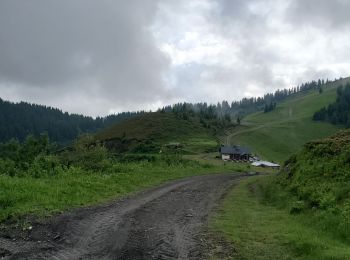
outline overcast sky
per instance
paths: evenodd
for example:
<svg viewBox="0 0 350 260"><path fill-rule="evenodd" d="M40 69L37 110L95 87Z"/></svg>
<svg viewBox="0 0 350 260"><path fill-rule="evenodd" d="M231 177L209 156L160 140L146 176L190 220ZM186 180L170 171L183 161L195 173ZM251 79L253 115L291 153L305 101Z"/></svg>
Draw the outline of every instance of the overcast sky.
<svg viewBox="0 0 350 260"><path fill-rule="evenodd" d="M95 116L130 110L155 109L161 106L181 101L195 102L199 101L214 102L225 100L231 101L262 94L318 78L334 78L350 76L350 1L346 0L127 0L0 0L0 97L12 101L28 101L57 107L65 111Z"/></svg>

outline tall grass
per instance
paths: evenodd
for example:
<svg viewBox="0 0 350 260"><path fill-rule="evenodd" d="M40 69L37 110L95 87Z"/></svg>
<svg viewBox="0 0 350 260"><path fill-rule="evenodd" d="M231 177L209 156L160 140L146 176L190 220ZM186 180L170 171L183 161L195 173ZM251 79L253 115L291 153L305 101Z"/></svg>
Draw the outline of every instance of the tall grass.
<svg viewBox="0 0 350 260"><path fill-rule="evenodd" d="M314 219L310 215L300 214L291 214L288 209L269 204L263 201L264 195L259 187L259 183L266 181L270 176L262 176L249 179L241 182L228 194L223 203L223 206L219 214L212 220L211 225L212 231L222 233L226 239L232 243L236 253L231 257L234 259L350 259L350 243L334 236L329 232L312 223Z"/></svg>

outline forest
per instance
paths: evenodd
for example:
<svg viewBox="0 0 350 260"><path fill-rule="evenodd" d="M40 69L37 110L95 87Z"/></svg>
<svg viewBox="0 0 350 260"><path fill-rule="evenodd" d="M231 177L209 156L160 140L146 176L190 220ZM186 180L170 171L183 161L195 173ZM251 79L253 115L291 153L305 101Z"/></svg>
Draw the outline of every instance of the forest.
<svg viewBox="0 0 350 260"><path fill-rule="evenodd" d="M27 103L25 102L16 103L5 101L0 98L0 142L4 142L13 138L19 141L24 141L27 136L30 135L38 136L43 133L47 133L51 140L60 143L66 143L71 141L79 135L83 133L91 133L136 115L143 113L144 112L125 112L102 117L92 118L92 117L75 114L69 114L58 109L41 105Z"/></svg>
<svg viewBox="0 0 350 260"><path fill-rule="evenodd" d="M325 107L315 113L313 117L314 121L326 121L336 125L338 124L346 126L348 129L350 126L350 85L349 83L344 86L340 85L337 89L337 97L336 102Z"/></svg>

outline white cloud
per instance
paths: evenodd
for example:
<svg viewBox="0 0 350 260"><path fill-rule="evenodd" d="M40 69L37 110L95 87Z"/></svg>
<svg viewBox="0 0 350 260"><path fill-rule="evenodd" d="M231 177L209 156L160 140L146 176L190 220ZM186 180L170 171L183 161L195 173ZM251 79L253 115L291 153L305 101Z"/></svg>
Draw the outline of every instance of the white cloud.
<svg viewBox="0 0 350 260"><path fill-rule="evenodd" d="M349 67L349 53L345 53L350 43L350 35L349 30L343 27L340 33L336 31L330 31L313 20L309 21L307 26L291 21L290 17L296 8L307 7L308 3L299 2L297 7L292 1L232 0L222 0L210 1L201 1L201 6L194 4L190 5L188 1L177 1L177 8L175 12L171 12L175 5L165 1L158 12L156 25L153 29L160 47L172 60L171 78L176 79L172 81L182 98L191 101L205 101L216 102L223 99L236 100L246 96L254 96L273 91L279 88L287 88L311 80L319 78L333 78L347 75ZM332 10L336 11L337 7L332 6ZM321 7L320 12L325 11Z"/></svg>
<svg viewBox="0 0 350 260"><path fill-rule="evenodd" d="M108 0L47 1L29 0L24 4L19 0L5 0L0 3L0 85L1 97L12 100L25 100L59 107L65 110L95 115L126 110L155 109L160 106L180 101L198 101L217 102L225 99L230 101L249 96L255 96L318 78L346 77L350 70L350 20L347 13L349 2L344 0L179 0L112 1Z"/></svg>

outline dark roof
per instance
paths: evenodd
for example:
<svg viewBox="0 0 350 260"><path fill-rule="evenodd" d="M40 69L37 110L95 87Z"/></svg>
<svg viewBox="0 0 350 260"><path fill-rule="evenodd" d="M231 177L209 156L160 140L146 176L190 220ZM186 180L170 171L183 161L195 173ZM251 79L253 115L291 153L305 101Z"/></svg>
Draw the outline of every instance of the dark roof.
<svg viewBox="0 0 350 260"><path fill-rule="evenodd" d="M220 152L223 154L241 154L239 155L249 154L251 153L249 148L240 146L233 145L235 146L223 146L220 148Z"/></svg>

